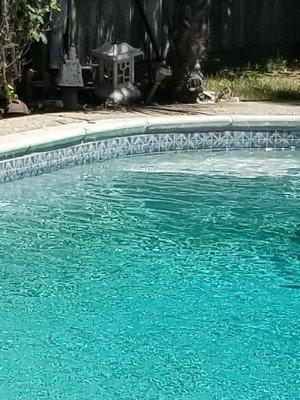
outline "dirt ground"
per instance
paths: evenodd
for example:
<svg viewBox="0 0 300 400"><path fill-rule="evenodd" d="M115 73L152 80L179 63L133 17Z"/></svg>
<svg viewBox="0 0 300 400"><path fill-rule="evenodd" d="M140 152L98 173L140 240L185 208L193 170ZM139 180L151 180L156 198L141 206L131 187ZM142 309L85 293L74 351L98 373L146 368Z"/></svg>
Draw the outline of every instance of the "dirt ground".
<svg viewBox="0 0 300 400"><path fill-rule="evenodd" d="M179 104L174 104L166 106L154 106L134 108L115 111L116 110L97 109L74 112L64 112L33 115L10 119L0 119L0 134L1 136L54 126L62 126L67 124L85 122L90 122L113 119L114 121L149 116L178 115L237 115L300 115L300 102L286 102L282 103L266 102L243 102L237 103L226 102L214 104L193 104L189 105Z"/></svg>

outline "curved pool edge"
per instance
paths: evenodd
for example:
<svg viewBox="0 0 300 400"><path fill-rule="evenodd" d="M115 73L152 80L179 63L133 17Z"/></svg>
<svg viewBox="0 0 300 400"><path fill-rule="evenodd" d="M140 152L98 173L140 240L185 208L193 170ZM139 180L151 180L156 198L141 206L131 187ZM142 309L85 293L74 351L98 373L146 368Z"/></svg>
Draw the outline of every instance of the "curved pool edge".
<svg viewBox="0 0 300 400"><path fill-rule="evenodd" d="M174 116L134 118L116 121L106 121L86 122L78 124L70 124L60 127L53 127L15 134L0 137L0 183L40 174L69 166L99 161L126 155L173 150L244 148L300 147L300 116L282 115L277 116L247 115L224 115L202 116Z"/></svg>
<svg viewBox="0 0 300 400"><path fill-rule="evenodd" d="M7 135L0 137L0 160L11 157L18 157L36 152L46 151L52 148L63 148L85 142L114 137L137 135L143 133L160 133L193 132L198 131L200 132L212 130L217 131L249 130L270 131L274 130L300 132L300 116L282 115L278 116L244 115L234 115L204 116L180 116L132 118L116 121L104 121L88 122L64 125L59 127L57 126Z"/></svg>

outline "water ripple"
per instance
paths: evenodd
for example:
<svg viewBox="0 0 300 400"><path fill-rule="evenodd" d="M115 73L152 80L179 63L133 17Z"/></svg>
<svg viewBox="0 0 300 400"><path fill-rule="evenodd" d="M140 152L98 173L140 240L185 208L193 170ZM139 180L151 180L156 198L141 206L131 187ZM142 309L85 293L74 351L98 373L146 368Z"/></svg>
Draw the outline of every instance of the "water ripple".
<svg viewBox="0 0 300 400"><path fill-rule="evenodd" d="M0 397L6 400L61 399L229 399L261 399L268 398L294 400L297 396L297 362L296 351L299 340L299 250L300 244L299 151L258 151L192 152L129 157L96 165L87 165L0 186Z"/></svg>

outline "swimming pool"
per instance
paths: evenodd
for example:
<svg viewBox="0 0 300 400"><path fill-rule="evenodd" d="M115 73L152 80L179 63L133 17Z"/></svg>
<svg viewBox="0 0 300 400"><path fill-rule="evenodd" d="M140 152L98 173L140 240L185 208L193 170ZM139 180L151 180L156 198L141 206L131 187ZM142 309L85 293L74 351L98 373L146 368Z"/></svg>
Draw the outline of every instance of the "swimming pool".
<svg viewBox="0 0 300 400"><path fill-rule="evenodd" d="M300 289L299 272L299 150L269 151L255 149L224 152L207 150L134 156L90 165L84 165L6 184L0 186L0 243L0 321L0 397L5 400L64 399L292 399L298 398L297 361Z"/></svg>

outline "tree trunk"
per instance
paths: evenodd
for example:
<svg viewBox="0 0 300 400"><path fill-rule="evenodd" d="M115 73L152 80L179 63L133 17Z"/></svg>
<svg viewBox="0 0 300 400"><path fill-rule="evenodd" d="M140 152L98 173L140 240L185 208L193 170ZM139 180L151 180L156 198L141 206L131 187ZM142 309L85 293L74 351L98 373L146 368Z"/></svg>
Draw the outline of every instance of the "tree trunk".
<svg viewBox="0 0 300 400"><path fill-rule="evenodd" d="M202 81L203 79L200 65L205 55L209 32L209 22L212 0L179 0L175 0L174 13L170 36L170 45L169 63L173 70L172 87L171 91L175 96L174 100L181 102L190 103L195 102L198 97L202 92Z"/></svg>

